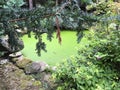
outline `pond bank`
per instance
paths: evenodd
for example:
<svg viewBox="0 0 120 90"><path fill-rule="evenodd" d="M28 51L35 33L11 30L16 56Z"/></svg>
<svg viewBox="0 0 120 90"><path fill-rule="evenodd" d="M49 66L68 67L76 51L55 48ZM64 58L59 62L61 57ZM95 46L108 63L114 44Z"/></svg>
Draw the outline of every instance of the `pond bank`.
<svg viewBox="0 0 120 90"><path fill-rule="evenodd" d="M50 89L44 89L45 87L43 85L45 80L50 81L48 80L51 75L48 71L46 71L45 65L43 68L43 66L39 64L41 62L37 63L32 61L31 60L26 58L22 56L18 57L12 57L11 59L11 57L3 59L0 59L0 90L52 90ZM28 75L27 72L29 68L30 72ZM42 80L41 77L44 78L46 79L44 80ZM34 70L33 69L37 71L35 72L31 71ZM42 68L38 70L38 67ZM33 66L32 63L37 65L35 65ZM47 76L47 80L46 78L45 76ZM39 71L42 70L42 72ZM38 76L35 75L37 74ZM39 75L39 79L38 77Z"/></svg>

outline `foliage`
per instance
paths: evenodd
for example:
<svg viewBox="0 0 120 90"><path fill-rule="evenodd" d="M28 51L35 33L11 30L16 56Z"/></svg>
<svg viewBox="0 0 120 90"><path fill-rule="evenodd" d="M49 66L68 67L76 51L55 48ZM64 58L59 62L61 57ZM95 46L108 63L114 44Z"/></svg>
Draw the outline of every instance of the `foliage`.
<svg viewBox="0 0 120 90"><path fill-rule="evenodd" d="M119 56L120 49L120 45L119 47L120 43L120 29L115 29L113 30L109 30L106 32L102 33L102 36L104 36L104 38L102 37L103 38L97 47L94 47L95 50L103 55L105 55L105 58L101 60L103 60L111 62L119 62L120 60L120 54ZM115 27L120 27L118 26L117 26ZM105 34L106 33L108 34Z"/></svg>
<svg viewBox="0 0 120 90"><path fill-rule="evenodd" d="M72 58L66 62L65 62L58 66L58 69L57 69L55 74L54 75L57 85L58 85L56 89L59 90L107 90L105 89L110 90L119 90L120 86L119 87L120 82L118 78L119 75L115 69L110 69L112 68L108 65L105 66L101 64L99 65L94 63L99 63L95 61L93 62L84 58L79 57L73 58Z"/></svg>
<svg viewBox="0 0 120 90"><path fill-rule="evenodd" d="M111 13L113 10L113 4L111 3L114 3L109 1L107 2L101 1L97 3L93 3L89 5L86 7L88 12L92 12L93 13L97 16L102 16L106 14L107 13Z"/></svg>
<svg viewBox="0 0 120 90"><path fill-rule="evenodd" d="M10 8L14 9L16 7L21 7L23 4L24 6L24 4L23 0L7 0L6 5L4 5L4 8Z"/></svg>
<svg viewBox="0 0 120 90"><path fill-rule="evenodd" d="M21 31L25 29L23 28L26 27L28 36L30 36L31 32L34 32L35 36L35 37L38 41L36 45L36 49L38 54L40 55L40 51L42 50L46 51L45 49L46 45L45 44L43 40L42 42L42 36L40 36L44 33L47 33L48 37L48 41L52 39L52 34L55 30L54 26L55 27L57 28L57 36L60 42L61 42L60 32L60 28L58 27L64 26L62 27L67 26L70 28L77 29L78 31L79 32L86 26L86 24L90 25L92 24L88 22L95 22L96 20L95 16L94 15L83 12L79 7L79 5L77 1L75 0L67 1L63 3L57 5L55 1L54 2L50 1L45 1L48 2L42 5L38 5L36 8L32 8L28 9L26 8L24 9L20 7L25 3L21 1L23 0L7 0L9 1L2 0L2 3L0 3L1 8L0 11L0 32L1 36L5 36L8 35L10 45L14 47L18 47L17 42L16 44L17 38L18 40L21 35L22 34L18 32L17 29L21 29ZM78 34L78 40L80 40L80 37L83 36L79 33ZM86 2L85 0L84 2Z"/></svg>
<svg viewBox="0 0 120 90"><path fill-rule="evenodd" d="M98 32L91 33L86 37L91 41L84 47L80 48L78 52L78 56L69 59L65 62L59 65L54 75L53 75L55 79L57 84L58 84L57 89L58 90L107 90L119 90L120 86L120 71L119 66L120 68L120 63L119 59L120 59L119 53L120 47L119 48L120 42L120 38L118 34L120 34L118 30L111 30L109 34L107 36L106 34L108 33L102 30L102 32L101 33L97 31ZM103 36L103 33L104 34L106 35ZM101 36L102 33L102 37ZM106 37L108 38L105 38Z"/></svg>
<svg viewBox="0 0 120 90"><path fill-rule="evenodd" d="M120 77L120 71L119 66L120 68L119 53L119 45L113 45L119 41L117 41L113 40L109 41L97 38L91 42L91 44L86 45L86 47L79 50L79 56L76 57L76 59L73 59L72 57L71 61L67 62L64 63L66 64L61 64L57 70L56 75L56 77L59 83L58 84L59 87L57 88L63 88L59 90L68 90L66 89L73 90L85 90L89 88L91 90L96 90L99 88L101 90L107 89L110 90L119 90L120 86L119 87ZM87 77L90 77L90 79L87 79ZM78 72L77 70L79 70L79 74ZM97 87L98 85L98 88ZM75 89L72 89L73 88Z"/></svg>
<svg viewBox="0 0 120 90"><path fill-rule="evenodd" d="M111 13L112 9L113 9L111 4L108 2L104 3L106 2L100 2L94 7L96 7L96 11L94 13L97 15L102 15L107 13Z"/></svg>
<svg viewBox="0 0 120 90"><path fill-rule="evenodd" d="M54 75L53 76L58 86L55 88L58 90L119 90L120 86L120 44L120 21L119 19L111 18L108 13L104 15L108 17L101 20L99 23L94 23L97 25L93 27L94 29L90 31L90 33L84 36L88 39L89 43L86 44L85 47L79 48L78 52L78 56L69 59L65 62L59 65Z"/></svg>

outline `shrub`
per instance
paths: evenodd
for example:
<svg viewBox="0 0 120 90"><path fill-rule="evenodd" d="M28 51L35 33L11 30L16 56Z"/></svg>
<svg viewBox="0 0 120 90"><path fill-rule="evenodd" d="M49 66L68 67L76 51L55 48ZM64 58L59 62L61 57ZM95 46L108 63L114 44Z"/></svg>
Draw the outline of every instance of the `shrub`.
<svg viewBox="0 0 120 90"><path fill-rule="evenodd" d="M58 86L57 85L57 90L119 90L120 86L120 68L119 70L120 64L120 53L119 55L120 49L120 32L118 28L120 26L116 26L116 28L103 28L97 27L100 28L96 31L87 35L86 37L89 41L89 42L85 47L79 48L78 52L78 56L71 58L65 62L59 65L54 75L53 75L55 79Z"/></svg>
<svg viewBox="0 0 120 90"><path fill-rule="evenodd" d="M58 85L57 90L118 90L120 88L119 83L120 85L120 81L118 84L118 72L117 74L116 70L112 69L108 66L104 67L93 63L92 61L88 61L84 58L81 59L81 57L75 57L77 58L72 58L69 60L66 61L68 62L63 63L57 67L59 68L57 69L55 74L54 74L56 81L56 82Z"/></svg>

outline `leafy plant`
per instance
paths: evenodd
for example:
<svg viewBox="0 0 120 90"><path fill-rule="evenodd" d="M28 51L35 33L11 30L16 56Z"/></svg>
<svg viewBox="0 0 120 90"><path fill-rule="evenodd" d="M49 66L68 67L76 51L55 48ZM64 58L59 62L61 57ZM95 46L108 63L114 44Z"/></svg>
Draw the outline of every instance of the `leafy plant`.
<svg viewBox="0 0 120 90"><path fill-rule="evenodd" d="M120 64L120 23L119 19L111 18L111 20L108 18L110 18L109 14L107 12L106 16L109 16L109 17L103 19L98 23L94 23L97 25L93 27L95 29L91 30L87 35L84 36L88 39L89 42L83 47L78 49L78 56L71 58L65 62L59 65L54 75L53 75L56 82L58 86L55 88L58 90L119 90L120 86L120 68L119 70Z"/></svg>
<svg viewBox="0 0 120 90"><path fill-rule="evenodd" d="M5 6L4 4L4 8L12 8L12 9L16 7L20 7L24 5L25 4L23 0L7 0Z"/></svg>
<svg viewBox="0 0 120 90"><path fill-rule="evenodd" d="M110 38L109 39L107 38L102 39L99 37L99 38L95 35L99 35L100 36L101 35L98 31L92 35L92 33L89 34L89 41L91 38L93 39L84 47L80 48L78 52L78 56L71 58L59 65L54 75L53 75L56 82L58 86L55 88L58 90L107 90L119 90L120 86L120 71L119 66L120 68L119 53L120 48L119 50L118 40L119 34L117 38L118 30L117 33L114 35L113 36L112 30L111 32L112 34L110 35L105 36ZM92 37L91 37L91 35L94 36ZM114 37L114 40L113 38Z"/></svg>
<svg viewBox="0 0 120 90"><path fill-rule="evenodd" d="M103 64L98 64L98 62L96 61L93 62L89 60L85 59L85 57L82 57L84 58L77 56L79 57L73 58L72 58L63 63L59 65L54 75L53 75L55 79L58 86L57 85L56 90L107 90L105 89L110 90L119 90L120 86L118 85L120 84L119 77L118 78L119 74L116 71L116 70L110 68L109 65L103 66L101 65Z"/></svg>

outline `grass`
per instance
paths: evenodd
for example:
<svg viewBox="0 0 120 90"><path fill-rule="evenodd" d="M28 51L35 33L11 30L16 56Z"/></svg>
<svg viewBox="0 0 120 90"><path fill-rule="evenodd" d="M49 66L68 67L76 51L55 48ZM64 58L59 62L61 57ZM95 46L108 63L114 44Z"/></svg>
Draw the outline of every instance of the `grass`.
<svg viewBox="0 0 120 90"><path fill-rule="evenodd" d="M29 39L27 35L26 35L22 38L24 42L25 46L25 47L22 51L23 54L27 57L34 61L39 61L41 60L46 62L50 65L54 65L63 61L71 56L76 55L77 53L77 49L78 47L82 47L87 40L84 37L82 40L78 45L77 40L76 32L72 31L62 31L61 34L62 39L62 43L61 46L58 42L58 39L56 39L56 34L54 34L54 37L52 41L51 42L46 39L46 35L44 33L43 38L43 40L46 44L46 48L47 52L42 51L41 54L40 58L39 55L38 57L35 51L36 39L35 39L33 34L31 38L30 37Z"/></svg>

